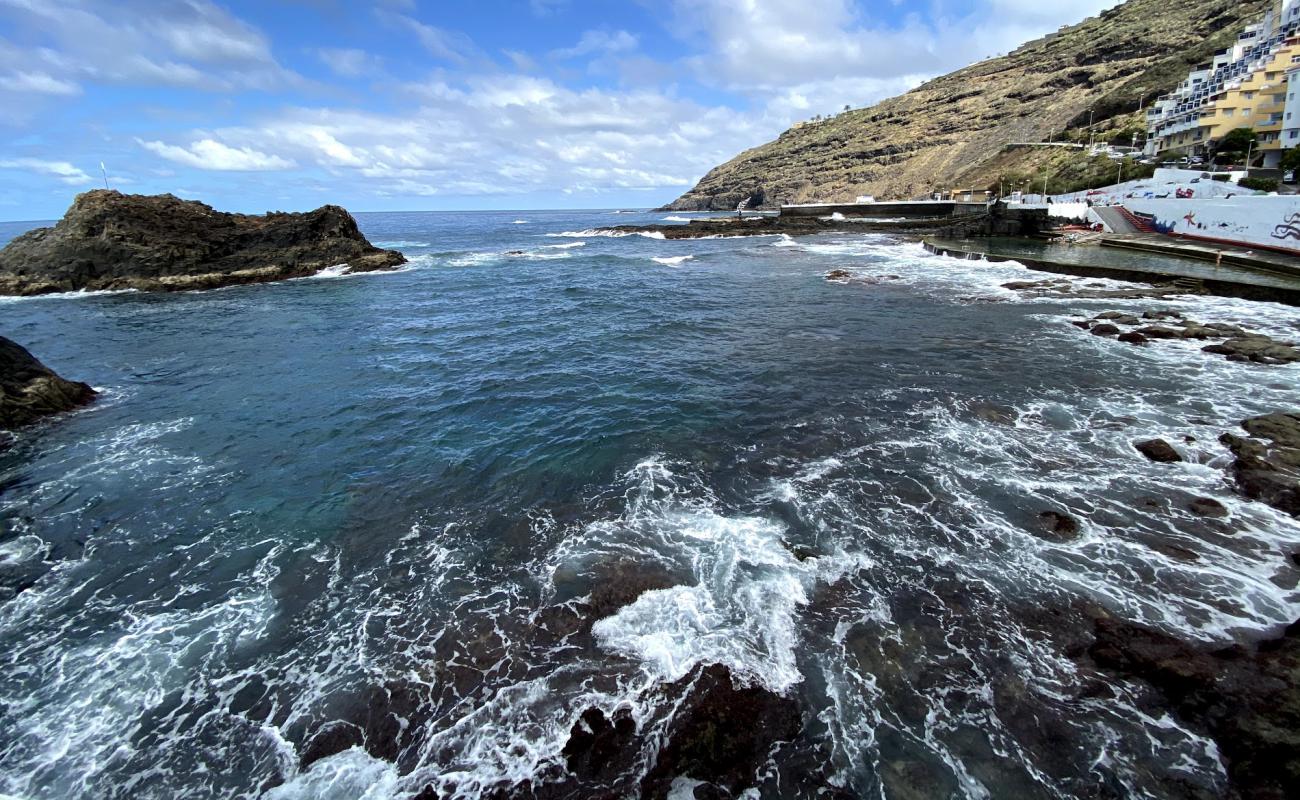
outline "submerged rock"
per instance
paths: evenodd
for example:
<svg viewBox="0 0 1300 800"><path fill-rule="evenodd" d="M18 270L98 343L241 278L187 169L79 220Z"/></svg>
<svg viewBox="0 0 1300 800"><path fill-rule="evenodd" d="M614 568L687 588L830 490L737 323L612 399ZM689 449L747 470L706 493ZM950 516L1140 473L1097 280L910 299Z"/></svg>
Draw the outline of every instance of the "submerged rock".
<svg viewBox="0 0 1300 800"><path fill-rule="evenodd" d="M1227 517L1229 513L1226 507L1218 501L1211 498L1203 497L1194 498L1187 507L1194 513L1200 516L1215 517Z"/></svg>
<svg viewBox="0 0 1300 800"><path fill-rule="evenodd" d="M222 213L204 204L167 195L127 195L106 189L79 194L63 219L51 228L39 228L16 238L0 251L0 295L29 295L82 290L195 290L305 276L343 264L354 272L392 269L406 262L401 253L372 246L360 232L353 217L341 207L328 205L307 213L272 212L262 216Z"/></svg>
<svg viewBox="0 0 1300 800"><path fill-rule="evenodd" d="M45 416L69 411L92 402L97 393L89 385L64 379L45 366L23 347L8 339L0 336L0 429L10 429L33 422Z"/></svg>
<svg viewBox="0 0 1300 800"><path fill-rule="evenodd" d="M1117 335L1121 332L1120 328L1113 324L1107 323L1102 323L1093 326L1090 331L1092 334L1100 336L1113 336Z"/></svg>
<svg viewBox="0 0 1300 800"><path fill-rule="evenodd" d="M1236 796L1258 800L1279 800L1294 797L1295 787L1300 786L1300 622L1290 626L1281 638L1263 641L1252 647L1232 646L1211 651L1145 627L1103 616L1094 621L1095 640L1086 653L1095 665L1103 670L1145 682L1183 722L1208 734L1217 743Z"/></svg>
<svg viewBox="0 0 1300 800"><path fill-rule="evenodd" d="M1134 447L1149 459L1156 462L1165 463L1179 462L1183 460L1182 456L1165 440L1157 438L1135 443Z"/></svg>
<svg viewBox="0 0 1300 800"><path fill-rule="evenodd" d="M1144 345L1148 343L1148 339L1144 335L1139 332L1133 331L1123 333L1118 336L1118 341L1136 345Z"/></svg>
<svg viewBox="0 0 1300 800"><path fill-rule="evenodd" d="M1070 541L1078 537L1080 529L1079 521L1074 517L1066 513L1055 511L1045 511L1038 514L1039 530L1039 535L1043 538L1058 542Z"/></svg>
<svg viewBox="0 0 1300 800"><path fill-rule="evenodd" d="M1219 440L1230 449L1235 458L1230 470L1240 492L1248 498L1261 501L1294 516L1300 517L1300 413L1273 413L1243 420L1242 426L1253 439L1226 433Z"/></svg>

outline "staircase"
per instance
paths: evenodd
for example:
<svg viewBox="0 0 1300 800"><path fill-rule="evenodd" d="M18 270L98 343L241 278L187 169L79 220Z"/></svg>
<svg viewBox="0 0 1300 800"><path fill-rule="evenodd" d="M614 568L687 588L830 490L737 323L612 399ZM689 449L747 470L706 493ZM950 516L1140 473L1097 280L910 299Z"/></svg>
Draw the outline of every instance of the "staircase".
<svg viewBox="0 0 1300 800"><path fill-rule="evenodd" d="M1117 209L1122 217L1134 228L1139 232L1148 233L1158 233L1153 224L1151 219L1143 216L1136 215L1123 206L1116 206Z"/></svg>

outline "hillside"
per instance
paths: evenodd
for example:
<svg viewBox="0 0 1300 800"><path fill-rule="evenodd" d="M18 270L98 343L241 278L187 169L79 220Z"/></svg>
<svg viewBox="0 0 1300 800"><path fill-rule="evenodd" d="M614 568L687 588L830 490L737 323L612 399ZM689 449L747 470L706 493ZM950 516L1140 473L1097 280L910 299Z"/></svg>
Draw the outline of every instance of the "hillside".
<svg viewBox="0 0 1300 800"><path fill-rule="evenodd" d="M731 210L748 197L752 206L819 201L849 201L862 193L884 198L910 198L942 187L981 188L996 184L1006 159L997 159L1009 142L1085 137L1091 107L1097 129L1118 138L1142 127L1139 104L1173 88L1190 69L1233 41L1242 26L1262 15L1269 0L1131 0L1120 6L1026 45L1005 56L990 59L932 80L907 93L867 108L788 130L776 140L743 153L708 173L694 188L666 208L673 210Z"/></svg>

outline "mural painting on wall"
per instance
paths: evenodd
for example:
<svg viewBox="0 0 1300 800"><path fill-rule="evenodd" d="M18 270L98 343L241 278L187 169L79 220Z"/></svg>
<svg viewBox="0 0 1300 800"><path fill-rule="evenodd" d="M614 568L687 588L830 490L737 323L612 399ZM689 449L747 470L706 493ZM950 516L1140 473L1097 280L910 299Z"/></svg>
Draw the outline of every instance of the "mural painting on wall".
<svg viewBox="0 0 1300 800"><path fill-rule="evenodd" d="M1272 238L1280 240L1300 240L1300 213L1292 213L1285 218L1284 222L1276 226L1271 234Z"/></svg>

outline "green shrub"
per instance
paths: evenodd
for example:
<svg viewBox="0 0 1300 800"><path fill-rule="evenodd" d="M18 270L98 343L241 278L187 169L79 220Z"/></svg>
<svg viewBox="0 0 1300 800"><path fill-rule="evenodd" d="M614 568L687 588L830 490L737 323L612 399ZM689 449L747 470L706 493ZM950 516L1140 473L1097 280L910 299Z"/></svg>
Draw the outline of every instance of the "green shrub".
<svg viewBox="0 0 1300 800"><path fill-rule="evenodd" d="M1247 177L1238 181L1238 185L1243 188L1267 192L1277 191L1279 184L1278 180L1269 178L1253 178Z"/></svg>
<svg viewBox="0 0 1300 800"><path fill-rule="evenodd" d="M1231 177L1230 174L1215 174L1211 176L1212 180L1219 182L1229 182Z"/></svg>

